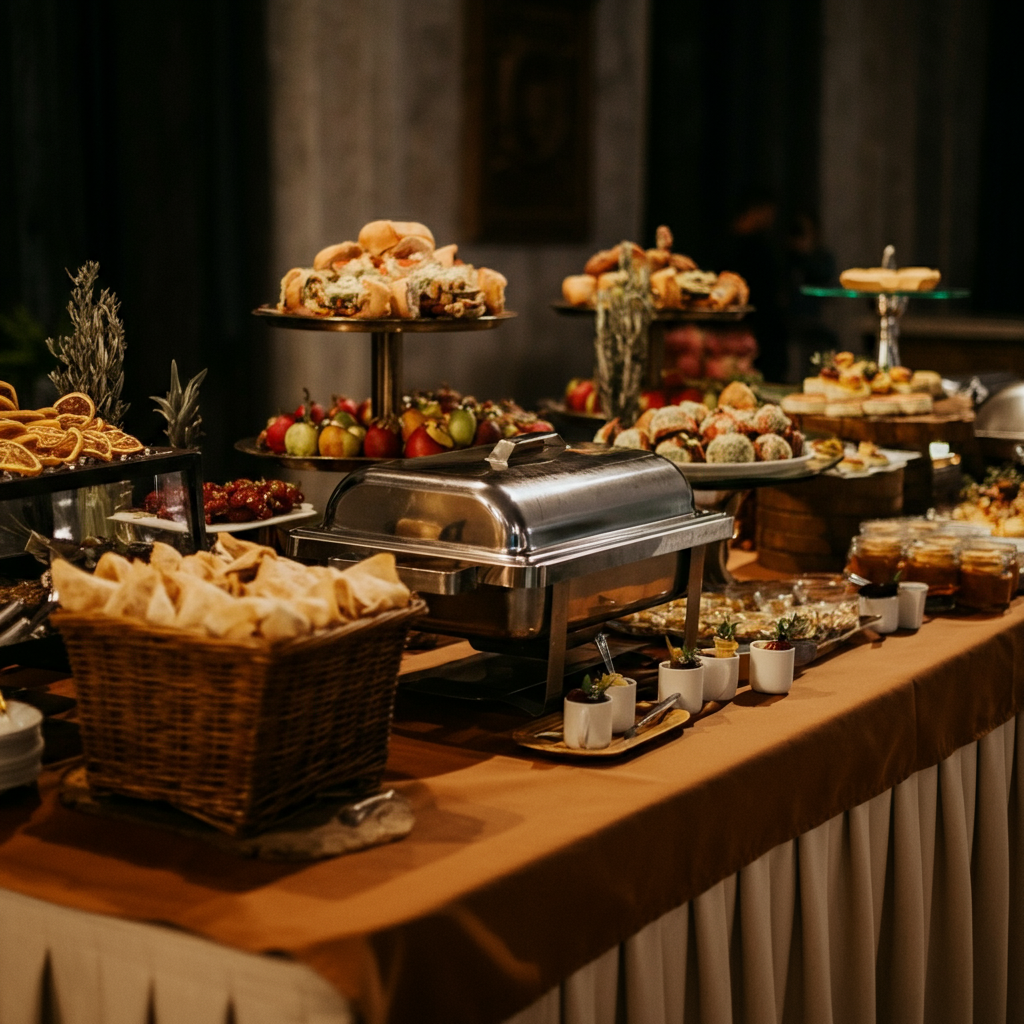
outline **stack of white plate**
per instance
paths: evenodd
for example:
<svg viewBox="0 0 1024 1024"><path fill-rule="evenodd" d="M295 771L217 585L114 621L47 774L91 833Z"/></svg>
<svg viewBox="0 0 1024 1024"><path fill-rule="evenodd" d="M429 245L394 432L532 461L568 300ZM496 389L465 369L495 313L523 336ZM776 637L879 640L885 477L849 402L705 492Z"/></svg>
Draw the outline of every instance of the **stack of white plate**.
<svg viewBox="0 0 1024 1024"><path fill-rule="evenodd" d="M35 707L11 700L7 705L7 714L0 714L0 792L19 786L31 784L40 773L44 743L41 733L42 715Z"/></svg>

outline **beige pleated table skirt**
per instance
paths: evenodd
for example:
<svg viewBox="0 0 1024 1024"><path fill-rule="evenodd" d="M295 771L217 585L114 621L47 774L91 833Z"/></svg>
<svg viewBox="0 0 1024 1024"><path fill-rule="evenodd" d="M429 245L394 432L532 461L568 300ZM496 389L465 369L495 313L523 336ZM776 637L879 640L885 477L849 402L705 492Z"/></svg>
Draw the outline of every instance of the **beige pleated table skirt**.
<svg viewBox="0 0 1024 1024"><path fill-rule="evenodd" d="M890 789L788 842L783 843L584 966L508 1024L729 1024L900 1022L904 1024L996 1024L1024 1019L1024 718L1019 716ZM0 889L0 1024L286 1024L349 1024L356 1019L352 1006L311 968L285 959L240 952L174 929L88 913Z"/></svg>

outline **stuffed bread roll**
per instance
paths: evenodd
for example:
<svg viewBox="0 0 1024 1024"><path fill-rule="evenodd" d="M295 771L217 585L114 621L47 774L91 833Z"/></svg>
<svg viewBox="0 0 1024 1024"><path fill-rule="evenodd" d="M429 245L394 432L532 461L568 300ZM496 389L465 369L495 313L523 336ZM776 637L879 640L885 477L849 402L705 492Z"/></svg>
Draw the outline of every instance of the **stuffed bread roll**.
<svg viewBox="0 0 1024 1024"><path fill-rule="evenodd" d="M503 313L505 308L505 289L507 285L507 279L501 273L482 266L477 272L478 285L480 290L483 294L487 312L492 315L497 315Z"/></svg>
<svg viewBox="0 0 1024 1024"><path fill-rule="evenodd" d="M592 303L597 287L597 278L588 274L570 275L563 279L562 286L562 293L565 301L574 306L586 306Z"/></svg>
<svg viewBox="0 0 1024 1024"><path fill-rule="evenodd" d="M338 269L344 264L351 260L359 257L363 254L363 250L359 243L351 241L346 241L323 248L314 258L313 269L322 270L331 268Z"/></svg>
<svg viewBox="0 0 1024 1024"><path fill-rule="evenodd" d="M280 312L302 313L309 312L302 307L302 292L307 279L312 272L309 268L292 268L282 277L279 302L277 307Z"/></svg>
<svg viewBox="0 0 1024 1024"><path fill-rule="evenodd" d="M389 316L391 307L391 290L382 279L364 275L359 277L349 274L334 276L326 272L312 271L307 276L302 286L302 309L297 311L318 315L328 315L359 318L377 318Z"/></svg>

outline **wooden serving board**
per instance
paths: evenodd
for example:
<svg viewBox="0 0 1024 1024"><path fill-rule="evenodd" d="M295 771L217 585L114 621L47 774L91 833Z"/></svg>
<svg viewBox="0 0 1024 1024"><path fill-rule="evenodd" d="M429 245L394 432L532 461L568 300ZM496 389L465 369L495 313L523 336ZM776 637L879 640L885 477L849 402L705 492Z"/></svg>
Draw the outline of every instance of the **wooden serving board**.
<svg viewBox="0 0 1024 1024"><path fill-rule="evenodd" d="M613 736L610 746L599 749L578 749L568 747L561 738L563 723L563 714L556 713L533 721L513 732L513 738L521 746L544 753L584 759L618 757L635 748L646 744L671 730L684 725L692 717L688 711L672 708L657 724L645 729L628 740L621 735ZM637 718L651 710L657 702L653 701L638 701L636 707ZM547 733L557 733L559 738L540 736Z"/></svg>
<svg viewBox="0 0 1024 1024"><path fill-rule="evenodd" d="M922 452L922 458L911 461L905 468L903 513L920 513L936 503L936 489L956 491L956 482L937 481L929 451L931 441L944 441L962 458L964 469L976 477L981 475L983 462L977 440L974 436L974 414L969 401L959 398L936 400L932 414L916 416L829 417L815 415L792 415L796 425L806 434L832 434L851 442L870 441L881 447Z"/></svg>

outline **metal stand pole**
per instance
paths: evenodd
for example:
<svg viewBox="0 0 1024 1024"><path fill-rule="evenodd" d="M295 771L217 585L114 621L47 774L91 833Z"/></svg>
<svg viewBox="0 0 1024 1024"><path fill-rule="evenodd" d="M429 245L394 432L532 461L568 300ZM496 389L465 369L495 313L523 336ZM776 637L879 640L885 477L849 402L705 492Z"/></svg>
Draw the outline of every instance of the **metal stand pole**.
<svg viewBox="0 0 1024 1024"><path fill-rule="evenodd" d="M403 368L403 338L400 332L383 332L373 331L371 335L371 374L372 380L371 403L374 417L390 417L397 416L401 409Z"/></svg>
<svg viewBox="0 0 1024 1024"><path fill-rule="evenodd" d="M551 708L561 697L564 682L569 593L569 581L564 581L553 584L551 592L551 609L545 697L545 706Z"/></svg>

